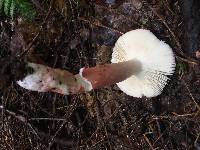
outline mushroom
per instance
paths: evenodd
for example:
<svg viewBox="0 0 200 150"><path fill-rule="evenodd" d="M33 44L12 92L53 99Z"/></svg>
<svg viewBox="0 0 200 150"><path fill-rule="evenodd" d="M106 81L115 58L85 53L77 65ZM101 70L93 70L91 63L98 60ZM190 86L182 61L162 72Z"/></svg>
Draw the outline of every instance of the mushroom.
<svg viewBox="0 0 200 150"><path fill-rule="evenodd" d="M99 88L117 83L118 87L124 92L128 95L135 97L140 97L144 96L148 97L152 97L156 96L160 94L167 83L169 79L168 75L172 75L175 69L175 59L172 50L169 45L164 42L159 40L155 35L148 30L142 29L137 29L128 32L121 36L117 41L113 49L112 58L111 60L112 64L99 65L91 68L81 68L79 74L74 75L67 71L63 70L50 68L43 65L28 63L28 66L33 68L34 72L32 74L28 74L25 78L17 82L21 86L27 89L31 90L44 92L51 91L63 94L74 94Z"/></svg>

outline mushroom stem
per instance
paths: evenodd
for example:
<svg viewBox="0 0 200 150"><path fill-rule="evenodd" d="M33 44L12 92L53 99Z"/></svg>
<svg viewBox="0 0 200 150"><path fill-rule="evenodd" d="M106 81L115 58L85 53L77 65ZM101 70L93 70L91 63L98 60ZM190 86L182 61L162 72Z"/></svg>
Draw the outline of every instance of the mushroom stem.
<svg viewBox="0 0 200 150"><path fill-rule="evenodd" d="M65 70L58 69L54 69L43 65L31 63L28 63L28 66L32 68L33 72L29 74L23 79L19 81L17 81L18 84L24 88L29 90L41 92L53 92L62 94L66 95L71 94L75 94L87 91L92 91L90 90L95 89L114 84L124 80L134 74L136 74L141 71L141 63L138 61L133 59L128 61L117 63L101 65L99 65L95 67L88 68L84 68L80 69L80 73L75 75L74 75L69 72Z"/></svg>
<svg viewBox="0 0 200 150"><path fill-rule="evenodd" d="M82 76L92 84L92 88L94 89L101 88L105 86L111 85L122 81L126 79L132 75L135 74L139 73L141 70L141 63L138 61L134 59L131 60L123 62L110 64L100 65L90 68L83 68L82 72Z"/></svg>

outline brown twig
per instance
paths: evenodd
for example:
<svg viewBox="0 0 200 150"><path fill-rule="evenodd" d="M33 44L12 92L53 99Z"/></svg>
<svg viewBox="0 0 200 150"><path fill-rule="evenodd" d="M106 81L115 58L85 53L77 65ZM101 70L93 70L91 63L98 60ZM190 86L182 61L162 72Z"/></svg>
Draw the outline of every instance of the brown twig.
<svg viewBox="0 0 200 150"><path fill-rule="evenodd" d="M124 34L124 33L120 31L109 27L102 24L102 22L101 24L99 20L92 18L94 19L90 18L92 19L88 19L83 17L78 17L78 19L87 23L100 27L110 30L111 30L121 35ZM95 21L90 21L93 20Z"/></svg>
<svg viewBox="0 0 200 150"><path fill-rule="evenodd" d="M195 65L198 65L199 63L199 62L195 60L190 58L191 59L184 58L176 55L175 57L180 60L187 63Z"/></svg>
<svg viewBox="0 0 200 150"><path fill-rule="evenodd" d="M176 112L172 112L173 115L177 117L188 117L193 116L197 113L185 114L177 114Z"/></svg>
<svg viewBox="0 0 200 150"><path fill-rule="evenodd" d="M183 80L183 82L191 98L195 104L198 110L199 113L200 111L200 106L199 105L194 98L186 82Z"/></svg>
<svg viewBox="0 0 200 150"><path fill-rule="evenodd" d="M53 143L55 138L63 128L68 121L68 119L72 114L77 105L77 104L76 100L73 105L69 111L70 112L68 112L65 114L66 120L63 121L59 128L54 134L49 141L48 146L49 150L50 149Z"/></svg>
<svg viewBox="0 0 200 150"><path fill-rule="evenodd" d="M153 147L153 146L150 141L146 135L150 133L146 133L144 134L143 135L143 136L145 140L148 144L149 145L151 150L155 150Z"/></svg>
<svg viewBox="0 0 200 150"><path fill-rule="evenodd" d="M68 145L74 147L75 147L75 143L72 139L62 138L55 138L54 141L59 144L62 145ZM47 133L43 132L39 131L41 132L38 132L39 135L44 138L48 138L48 139L53 137L49 137L49 135Z"/></svg>
<svg viewBox="0 0 200 150"><path fill-rule="evenodd" d="M169 5L169 2L166 0L162 0L163 3L167 8L172 15L176 15L175 14L172 10Z"/></svg>
<svg viewBox="0 0 200 150"><path fill-rule="evenodd" d="M102 143L105 142L105 139L101 139L101 140L93 144L89 149L93 150L95 147L98 147L96 146Z"/></svg>
<svg viewBox="0 0 200 150"><path fill-rule="evenodd" d="M120 15L127 19L128 20L135 23L139 26L141 26L141 24L140 23L136 21L134 17L125 15L121 13L115 9L114 9L104 6L98 4L94 4L97 6L105 10L110 12L111 13L115 14L119 16ZM137 9L136 10L137 12Z"/></svg>
<svg viewBox="0 0 200 150"><path fill-rule="evenodd" d="M30 128L31 128L33 132L37 137L39 139L40 139L39 135L37 133L30 123L29 123L27 119L21 115L17 114L14 112L6 109L1 105L0 104L0 109L4 109L5 111L6 112L10 115L14 117L20 121L28 125L29 127Z"/></svg>
<svg viewBox="0 0 200 150"><path fill-rule="evenodd" d="M149 5L149 7L152 11L162 22L168 30L176 43L176 45L177 45L179 49L178 49L180 53L180 54L184 54L182 50L180 42L179 43L178 39L175 34L164 19L155 9L150 6L152 5Z"/></svg>
<svg viewBox="0 0 200 150"><path fill-rule="evenodd" d="M65 125L67 122L67 120L63 121L63 122L60 126L59 128L51 138L48 144L48 148L50 149L55 139L55 138Z"/></svg>
<svg viewBox="0 0 200 150"><path fill-rule="evenodd" d="M200 133L199 133L196 138L194 142L195 145L197 145L198 140L200 136Z"/></svg>
<svg viewBox="0 0 200 150"><path fill-rule="evenodd" d="M42 120L55 121L66 121L66 119L60 118L30 118L29 121L38 121Z"/></svg>

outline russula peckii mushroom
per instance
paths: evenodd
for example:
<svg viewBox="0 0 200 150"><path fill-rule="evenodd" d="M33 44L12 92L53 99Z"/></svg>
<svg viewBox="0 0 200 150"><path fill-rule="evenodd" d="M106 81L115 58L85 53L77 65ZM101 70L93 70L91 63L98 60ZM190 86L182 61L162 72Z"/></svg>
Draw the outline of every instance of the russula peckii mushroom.
<svg viewBox="0 0 200 150"><path fill-rule="evenodd" d="M148 30L140 29L130 31L120 37L116 43L113 51L111 63L117 63L122 62L130 60L138 60L141 65L141 71L134 74L130 77L118 83L117 84L120 89L127 94L131 96L138 97L146 96L147 97L152 97L156 96L160 94L167 83L169 78L166 76L172 75L175 69L175 59L172 50L169 45L164 42L159 40L155 35Z"/></svg>
<svg viewBox="0 0 200 150"><path fill-rule="evenodd" d="M175 67L175 59L171 48L167 44L160 40L148 30L140 29L136 29L128 32L121 36L117 41L113 49L112 60L111 59L112 64L99 65L95 67L89 68L80 68L80 74L74 75L67 71L59 69L55 69L42 65L32 63L28 63L28 66L32 68L33 72L29 74L23 79L16 82L21 86L27 89L35 91L44 92L50 91L59 93L64 94L74 94L99 88L117 83L118 87L124 92L128 95L136 97L140 97L144 96L148 97L152 97L160 95L168 80L168 76L173 74Z"/></svg>

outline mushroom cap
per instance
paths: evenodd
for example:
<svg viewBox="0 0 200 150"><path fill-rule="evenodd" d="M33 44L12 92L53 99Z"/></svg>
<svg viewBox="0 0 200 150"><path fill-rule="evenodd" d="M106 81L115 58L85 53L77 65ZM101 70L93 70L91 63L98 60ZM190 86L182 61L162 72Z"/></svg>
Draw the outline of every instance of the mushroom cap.
<svg viewBox="0 0 200 150"><path fill-rule="evenodd" d="M175 59L172 50L169 45L164 42L159 40L155 35L148 30L142 29L137 29L128 32L121 36L117 41L113 50L111 62L114 63L122 62L134 59L140 62L143 67L139 73L135 74L123 81L118 83L117 84L120 89L128 95L135 97L140 97L144 96L148 97L152 97L156 96L160 94L167 83L169 79L168 76L173 74L175 67Z"/></svg>

